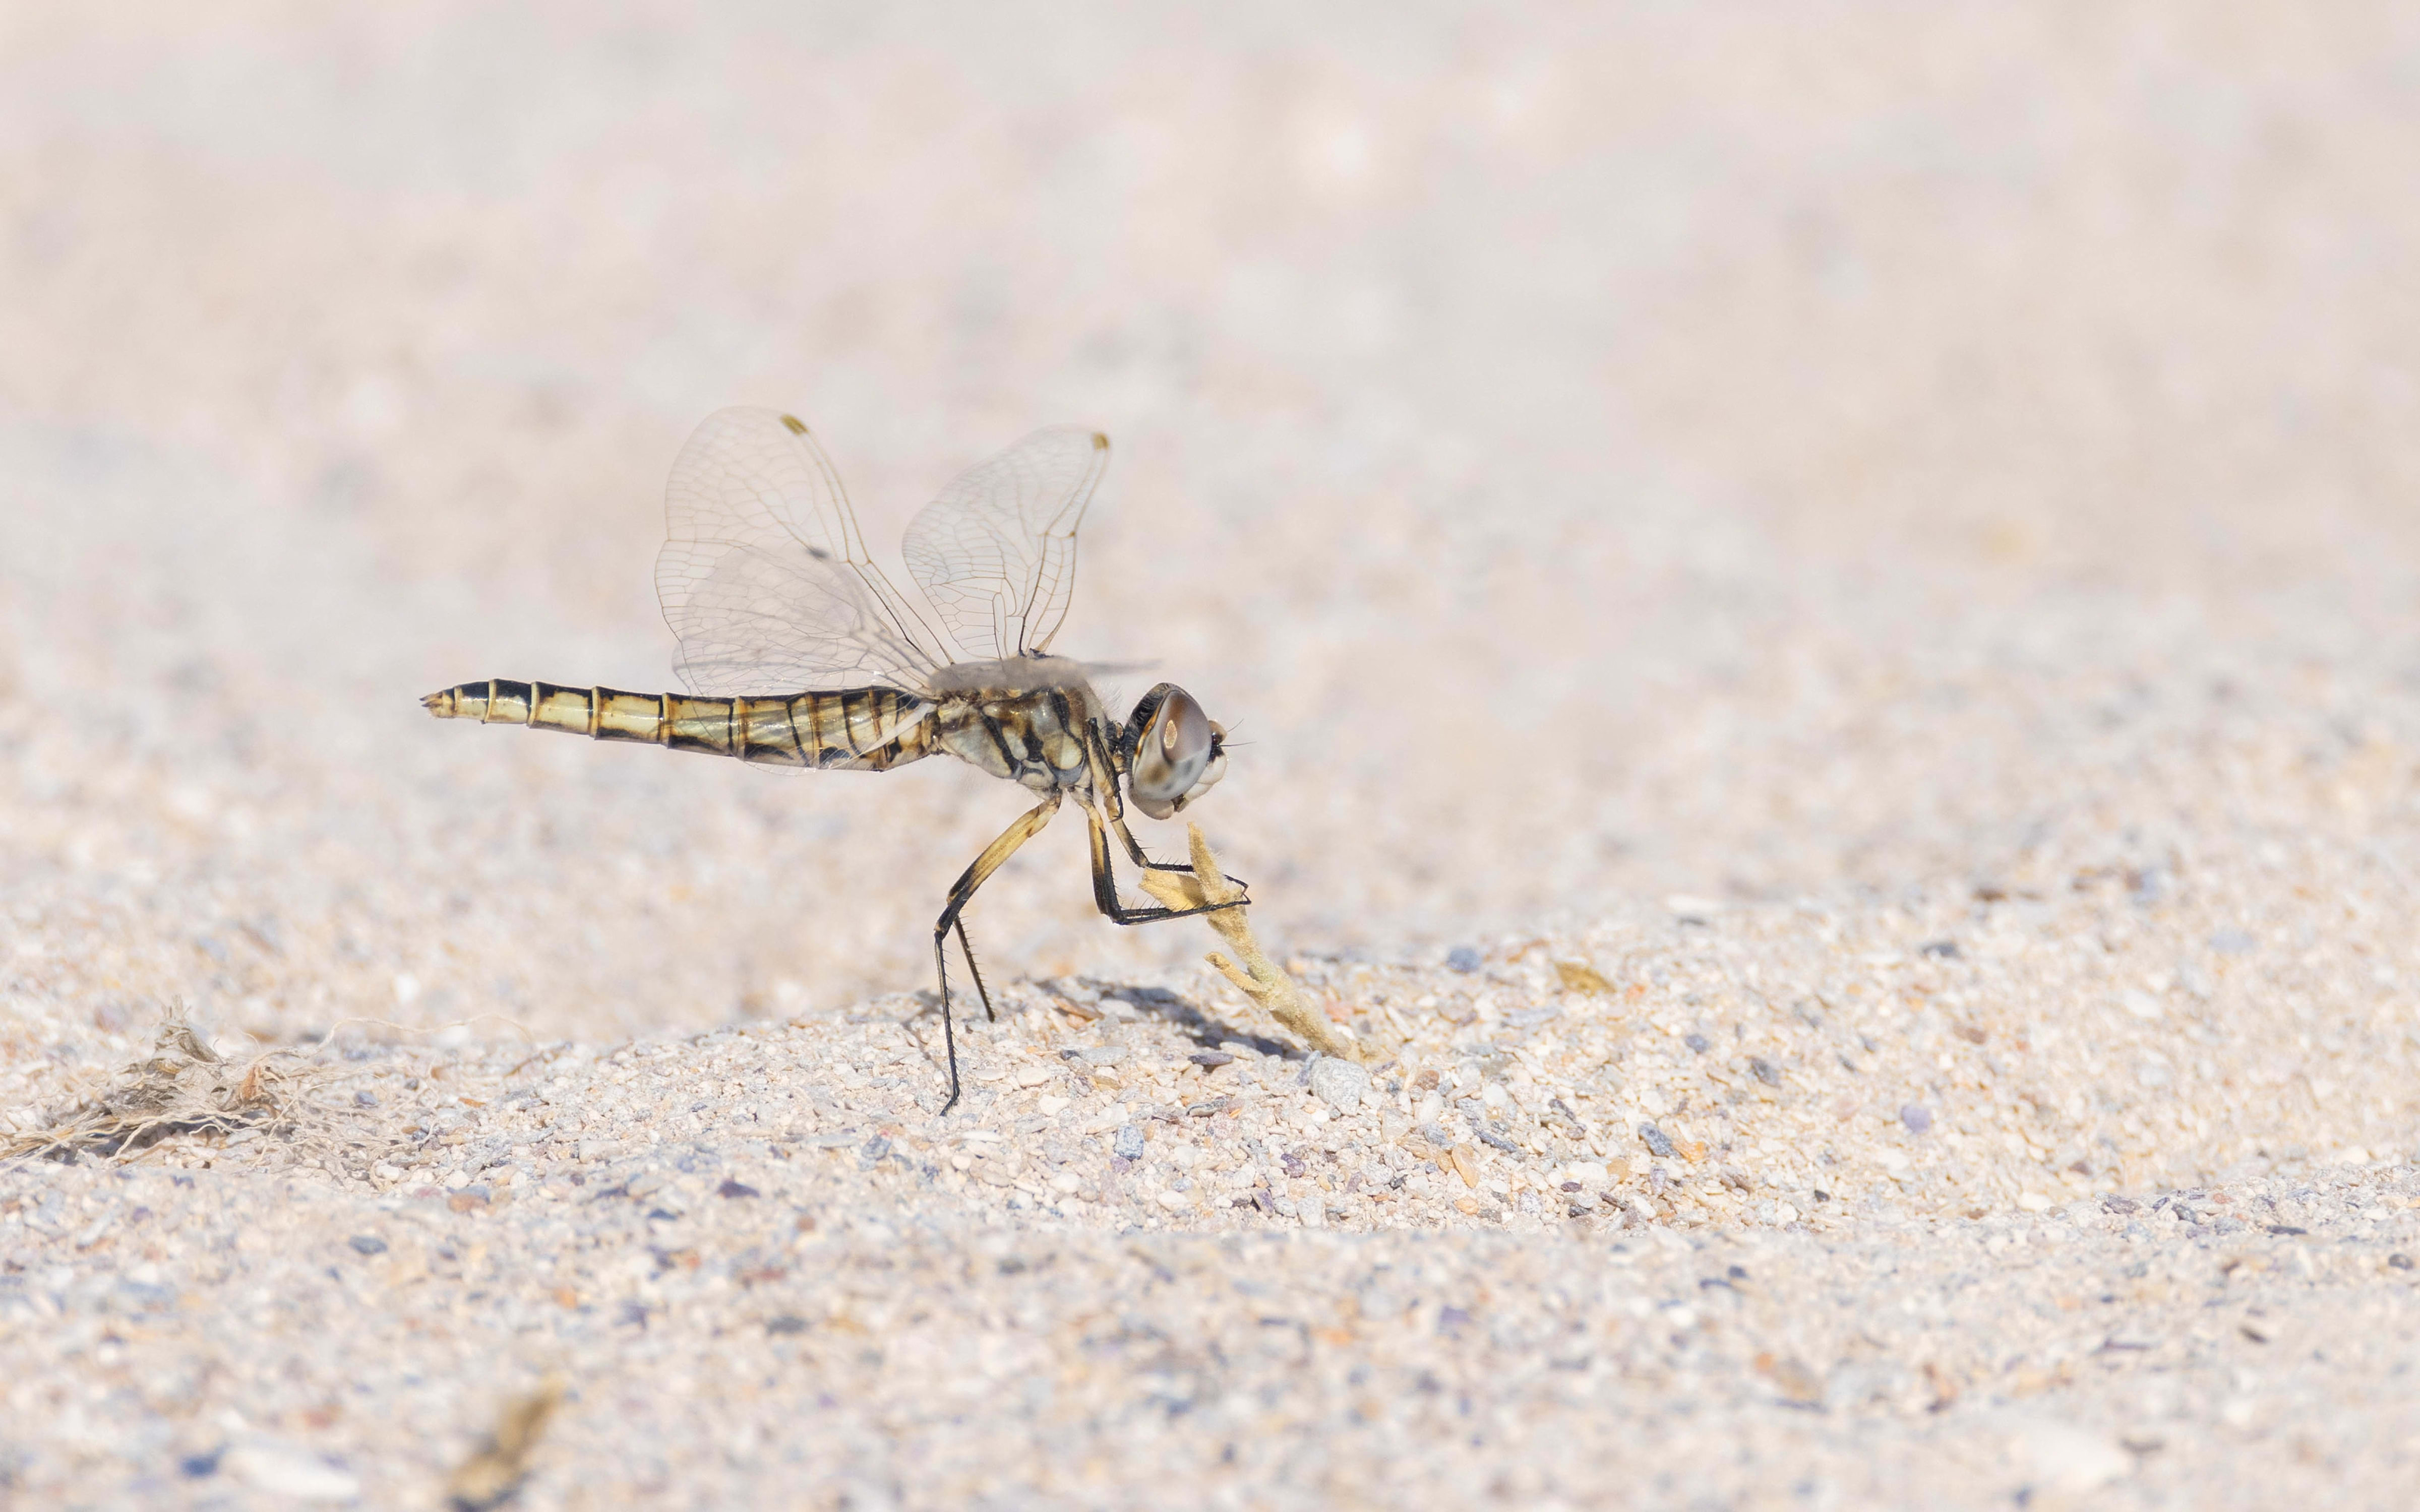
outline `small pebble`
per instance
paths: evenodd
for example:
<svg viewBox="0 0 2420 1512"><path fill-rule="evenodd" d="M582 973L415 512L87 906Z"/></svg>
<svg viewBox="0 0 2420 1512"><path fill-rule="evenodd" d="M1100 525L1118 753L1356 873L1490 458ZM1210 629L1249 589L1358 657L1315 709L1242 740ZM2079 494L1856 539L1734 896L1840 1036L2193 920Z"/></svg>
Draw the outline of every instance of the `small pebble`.
<svg viewBox="0 0 2420 1512"><path fill-rule="evenodd" d="M1232 1063L1235 1058L1233 1055L1220 1051L1200 1051L1187 1057L1190 1062L1202 1068L1206 1071Z"/></svg>
<svg viewBox="0 0 2420 1512"><path fill-rule="evenodd" d="M1919 1134L1928 1133L1932 1126L1932 1116L1930 1110L1921 1104L1910 1103L1902 1106L1899 1114L1902 1123L1910 1132Z"/></svg>
<svg viewBox="0 0 2420 1512"><path fill-rule="evenodd" d="M257 1490L304 1503L323 1504L351 1501L361 1493L359 1478L298 1447L264 1441L238 1444L225 1455L222 1467L234 1477Z"/></svg>
<svg viewBox="0 0 2420 1512"><path fill-rule="evenodd" d="M1309 1085L1313 1094L1340 1114L1351 1114L1357 1108L1370 1085L1369 1072L1360 1065L1330 1057L1321 1057L1309 1070Z"/></svg>
<svg viewBox="0 0 2420 1512"><path fill-rule="evenodd" d="M1450 969L1464 974L1473 973L1480 969L1483 959L1480 951L1473 948L1465 946L1451 949L1447 954L1446 963Z"/></svg>
<svg viewBox="0 0 2420 1512"><path fill-rule="evenodd" d="M1674 1153L1675 1148L1671 1140L1662 1130L1652 1123L1641 1123L1637 1129L1637 1134L1652 1154L1660 1158L1670 1158Z"/></svg>
<svg viewBox="0 0 2420 1512"><path fill-rule="evenodd" d="M717 1189L719 1196L725 1198L752 1198L761 1196L757 1189L734 1180L724 1180Z"/></svg>
<svg viewBox="0 0 2420 1512"><path fill-rule="evenodd" d="M1700 1055L1707 1053L1711 1046L1709 1040L1702 1034L1693 1032L1683 1037L1683 1043L1692 1051Z"/></svg>
<svg viewBox="0 0 2420 1512"><path fill-rule="evenodd" d="M349 1246L357 1253L365 1257L373 1256L385 1252L388 1248L386 1242L375 1235L355 1235L349 1240Z"/></svg>
<svg viewBox="0 0 2420 1512"><path fill-rule="evenodd" d="M1748 1068L1758 1080L1769 1086L1778 1088L1781 1084L1781 1076L1778 1071L1771 1062L1761 1057L1751 1057L1748 1061Z"/></svg>
<svg viewBox="0 0 2420 1512"><path fill-rule="evenodd" d="M2120 1444L2099 1431L2046 1418L2021 1420L2015 1429L2018 1443L2029 1453L2035 1471L2046 1488L2062 1496L2082 1496L2129 1473L2135 1462Z"/></svg>
<svg viewBox="0 0 2420 1512"><path fill-rule="evenodd" d="M1140 1159L1144 1149L1144 1135L1142 1128L1138 1124L1130 1122L1120 1127L1114 1137L1111 1152L1118 1157L1129 1160Z"/></svg>

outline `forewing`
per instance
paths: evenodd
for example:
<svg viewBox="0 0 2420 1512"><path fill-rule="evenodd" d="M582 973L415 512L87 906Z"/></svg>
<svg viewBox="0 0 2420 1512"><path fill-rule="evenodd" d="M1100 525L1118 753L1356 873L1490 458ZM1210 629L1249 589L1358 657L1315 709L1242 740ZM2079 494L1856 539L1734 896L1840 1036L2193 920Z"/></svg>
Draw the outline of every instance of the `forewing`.
<svg viewBox="0 0 2420 1512"><path fill-rule="evenodd" d="M909 523L902 548L909 571L925 592L942 624L972 657L995 659L1046 651L1065 615L1072 596L1077 532L1083 511L1106 468L1109 449L1106 436L1078 427L1038 431L956 478Z"/></svg>
<svg viewBox="0 0 2420 1512"><path fill-rule="evenodd" d="M693 694L738 697L875 683L922 692L931 671L942 662L938 640L870 560L836 474L801 423L769 409L734 408L716 412L700 424L678 455L667 489L668 538L657 563L656 579L663 613L679 644L675 670Z"/></svg>

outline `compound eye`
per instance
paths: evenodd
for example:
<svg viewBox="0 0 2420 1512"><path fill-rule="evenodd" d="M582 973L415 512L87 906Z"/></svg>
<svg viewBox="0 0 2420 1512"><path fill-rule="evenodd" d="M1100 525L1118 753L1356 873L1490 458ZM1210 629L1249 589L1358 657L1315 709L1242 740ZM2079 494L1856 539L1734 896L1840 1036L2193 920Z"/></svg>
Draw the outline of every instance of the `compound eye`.
<svg viewBox="0 0 2420 1512"><path fill-rule="evenodd" d="M1213 756L1214 728L1197 702L1180 688L1169 686L1138 738L1128 776L1128 789L1137 805L1155 819L1167 819L1194 787Z"/></svg>
<svg viewBox="0 0 2420 1512"><path fill-rule="evenodd" d="M1227 768L1228 760L1224 746L1225 729L1216 721L1210 721L1211 735L1210 758L1194 784L1172 807L1180 812L1190 804L1199 800L1222 779Z"/></svg>

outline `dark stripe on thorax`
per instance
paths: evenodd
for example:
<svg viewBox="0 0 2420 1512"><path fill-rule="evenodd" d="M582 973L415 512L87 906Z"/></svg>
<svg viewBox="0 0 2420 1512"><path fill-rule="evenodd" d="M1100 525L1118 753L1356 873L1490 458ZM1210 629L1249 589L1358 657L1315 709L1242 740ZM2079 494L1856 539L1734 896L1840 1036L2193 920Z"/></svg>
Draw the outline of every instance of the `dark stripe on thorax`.
<svg viewBox="0 0 2420 1512"><path fill-rule="evenodd" d="M1010 748L1001 726L988 712L978 707L977 716L984 728L990 736L1008 768L1013 772L1021 767L1020 760Z"/></svg>

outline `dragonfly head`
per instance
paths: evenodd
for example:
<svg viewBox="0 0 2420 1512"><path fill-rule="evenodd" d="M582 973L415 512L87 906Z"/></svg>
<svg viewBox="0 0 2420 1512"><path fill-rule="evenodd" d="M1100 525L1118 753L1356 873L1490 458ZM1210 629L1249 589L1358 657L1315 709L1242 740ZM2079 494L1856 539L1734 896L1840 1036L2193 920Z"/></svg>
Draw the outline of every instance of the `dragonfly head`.
<svg viewBox="0 0 2420 1512"><path fill-rule="evenodd" d="M1198 702L1173 684L1161 683L1140 699L1127 724L1127 790L1134 803L1153 819L1167 819L1197 799L1222 778L1226 766L1223 728L1207 717Z"/></svg>

